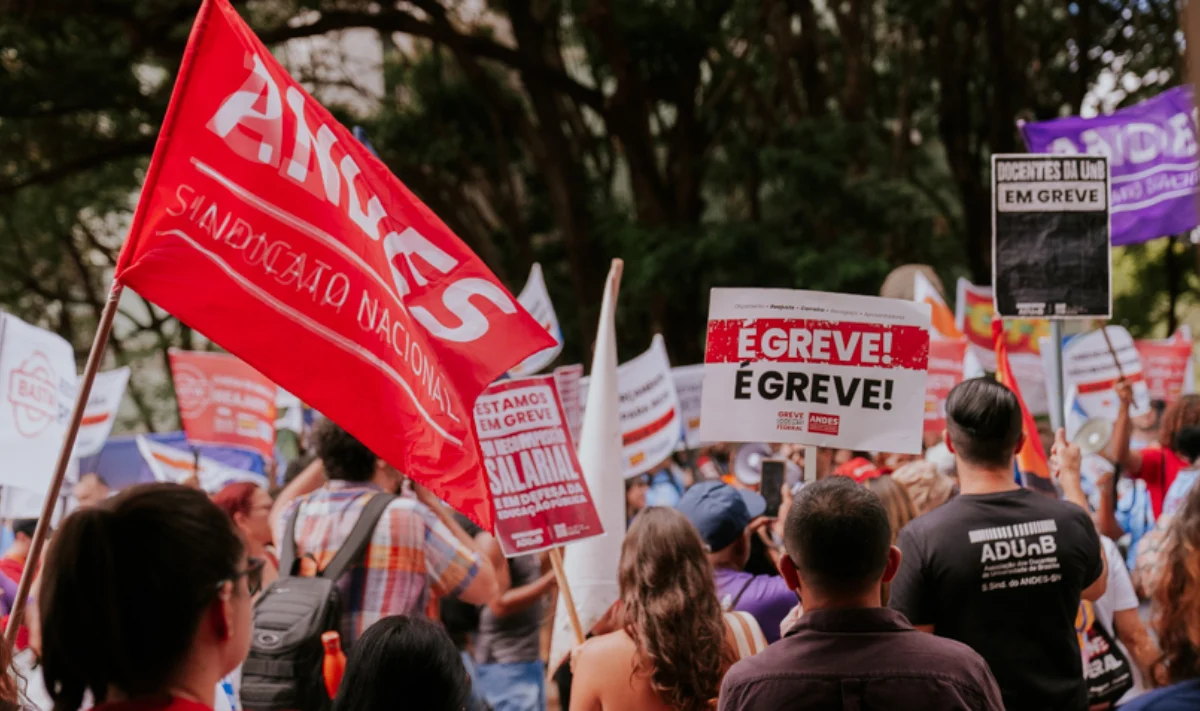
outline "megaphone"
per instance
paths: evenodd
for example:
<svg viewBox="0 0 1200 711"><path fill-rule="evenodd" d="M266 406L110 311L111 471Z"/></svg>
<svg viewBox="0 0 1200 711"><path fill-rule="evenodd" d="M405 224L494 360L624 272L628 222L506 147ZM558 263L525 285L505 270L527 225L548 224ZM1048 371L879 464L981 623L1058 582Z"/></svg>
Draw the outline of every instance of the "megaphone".
<svg viewBox="0 0 1200 711"><path fill-rule="evenodd" d="M772 449L769 445L761 443L749 443L741 446L736 452L730 467L735 478L742 484L746 486L757 486L761 481L761 472L762 460L772 457Z"/></svg>
<svg viewBox="0 0 1200 711"><path fill-rule="evenodd" d="M1105 448L1111 438L1114 426L1112 421L1102 418L1091 418L1085 421L1071 441L1080 447L1081 453L1085 455L1097 454Z"/></svg>

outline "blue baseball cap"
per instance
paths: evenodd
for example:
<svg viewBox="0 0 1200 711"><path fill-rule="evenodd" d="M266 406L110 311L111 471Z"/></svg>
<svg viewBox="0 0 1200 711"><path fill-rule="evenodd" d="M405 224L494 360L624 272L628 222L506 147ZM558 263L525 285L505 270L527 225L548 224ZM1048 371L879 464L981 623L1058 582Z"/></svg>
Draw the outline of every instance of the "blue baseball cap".
<svg viewBox="0 0 1200 711"><path fill-rule="evenodd" d="M692 523L711 552L720 551L735 542L743 533L753 519L763 515L766 509L766 500L757 493L732 487L720 481L709 481L696 484L687 490L676 507Z"/></svg>

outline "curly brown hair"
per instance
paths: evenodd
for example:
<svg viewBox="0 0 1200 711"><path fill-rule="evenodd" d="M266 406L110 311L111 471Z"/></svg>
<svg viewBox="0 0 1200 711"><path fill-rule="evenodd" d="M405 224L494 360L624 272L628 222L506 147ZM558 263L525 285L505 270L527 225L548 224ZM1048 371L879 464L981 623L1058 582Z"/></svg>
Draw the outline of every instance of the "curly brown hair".
<svg viewBox="0 0 1200 711"><path fill-rule="evenodd" d="M1159 436L1159 442L1163 449L1169 451L1173 450L1175 435L1181 430L1186 427L1200 426L1200 395L1196 394L1184 395L1168 407L1162 419Z"/></svg>
<svg viewBox="0 0 1200 711"><path fill-rule="evenodd" d="M623 541L619 572L624 629L639 649L633 672L647 671L651 686L665 704L678 711L701 711L710 708L709 702L717 697L724 673L734 661L733 652L725 642L725 626L713 579L713 572L698 533L684 516L674 509L653 507L644 510L635 518Z"/></svg>
<svg viewBox="0 0 1200 711"><path fill-rule="evenodd" d="M1155 663L1154 674L1173 683L1200 678L1200 487L1194 486L1170 523L1164 548L1162 552L1161 575L1153 593L1156 611L1155 626L1162 655Z"/></svg>

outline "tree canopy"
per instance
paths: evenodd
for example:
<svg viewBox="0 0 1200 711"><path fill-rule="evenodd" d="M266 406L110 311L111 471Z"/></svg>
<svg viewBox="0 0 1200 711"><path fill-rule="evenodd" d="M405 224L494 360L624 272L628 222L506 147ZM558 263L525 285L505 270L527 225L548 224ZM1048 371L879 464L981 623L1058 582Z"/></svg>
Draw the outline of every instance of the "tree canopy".
<svg viewBox="0 0 1200 711"><path fill-rule="evenodd" d="M362 125L387 165L466 241L516 293L534 262L541 262L566 335L563 362L579 362L588 353L609 258L627 261L618 322L623 357L641 351L655 331L664 333L672 359L680 365L701 359L709 287L774 286L875 294L889 269L904 263L931 263L944 278L990 282L989 155L1022 150L1014 121L1109 109L1144 99L1180 81L1182 44L1176 0L680 0L259 0L234 3L269 45L282 49L317 40L336 48L376 42L380 92L343 70L326 53L293 70L346 121ZM10 3L0 22L0 307L60 332L82 351L87 348L198 4L195 0L92 0L85 3ZM190 329L130 294L123 303L111 358L138 367L130 390L142 426L153 428L173 420L170 397L159 394L166 346L204 347ZM1182 250L1151 246L1131 253L1127 294L1117 301L1117 316L1139 334L1175 317L1165 313L1197 286L1194 261Z"/></svg>

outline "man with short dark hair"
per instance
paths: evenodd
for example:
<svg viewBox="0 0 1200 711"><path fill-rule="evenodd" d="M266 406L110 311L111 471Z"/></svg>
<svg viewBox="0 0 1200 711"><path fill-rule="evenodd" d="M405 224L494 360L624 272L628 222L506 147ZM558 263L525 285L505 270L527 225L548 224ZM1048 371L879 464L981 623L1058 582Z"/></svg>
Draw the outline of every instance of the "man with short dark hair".
<svg viewBox="0 0 1200 711"><path fill-rule="evenodd" d="M390 503L375 528L364 558L351 566L339 583L346 607L342 622L342 643L348 647L373 623L384 617L405 614L424 615L431 596L457 598L471 604L485 604L493 599L498 587L491 562L477 550L475 542L454 519L451 511L427 490L413 482L418 499L398 498ZM318 459L281 492L272 513L276 541L281 549L289 521L295 515L296 551L303 574L312 574L329 563L349 535L368 501L377 493L397 493L405 477L331 420L322 420L313 433Z"/></svg>
<svg viewBox="0 0 1200 711"><path fill-rule="evenodd" d="M780 563L783 577L800 598L805 613L783 639L731 668L720 691L720 711L778 711L880 709L906 711L1002 711L999 691L983 659L963 644L917 632L902 615L881 606L881 585L892 579L900 563L900 551L891 545L891 532L886 510L876 494L840 475L810 484L801 489L786 519L784 535L786 554Z"/></svg>
<svg viewBox="0 0 1200 711"><path fill-rule="evenodd" d="M768 644L780 638L780 624L797 602L796 596L779 575L755 575L745 570L751 553L753 524L761 525L767 522L762 516L766 508L766 500L755 492L734 488L720 481L709 481L696 484L685 492L677 507L697 529L708 550L708 557L713 566L718 597L724 610L747 612L757 620Z"/></svg>
<svg viewBox="0 0 1200 711"><path fill-rule="evenodd" d="M980 378L966 381L953 388L948 398L945 443L955 456L961 494L942 506L912 521L901 531L897 544L903 553L903 562L891 587L890 604L920 629L966 643L986 659L998 682L1007 708L1022 711L1087 709L1087 698L1075 621L1080 599L1095 600L1104 593L1108 578L1099 537L1088 513L1075 505L1019 487L1014 480L1014 458L1023 441L1021 408L1015 394L995 381Z"/></svg>

